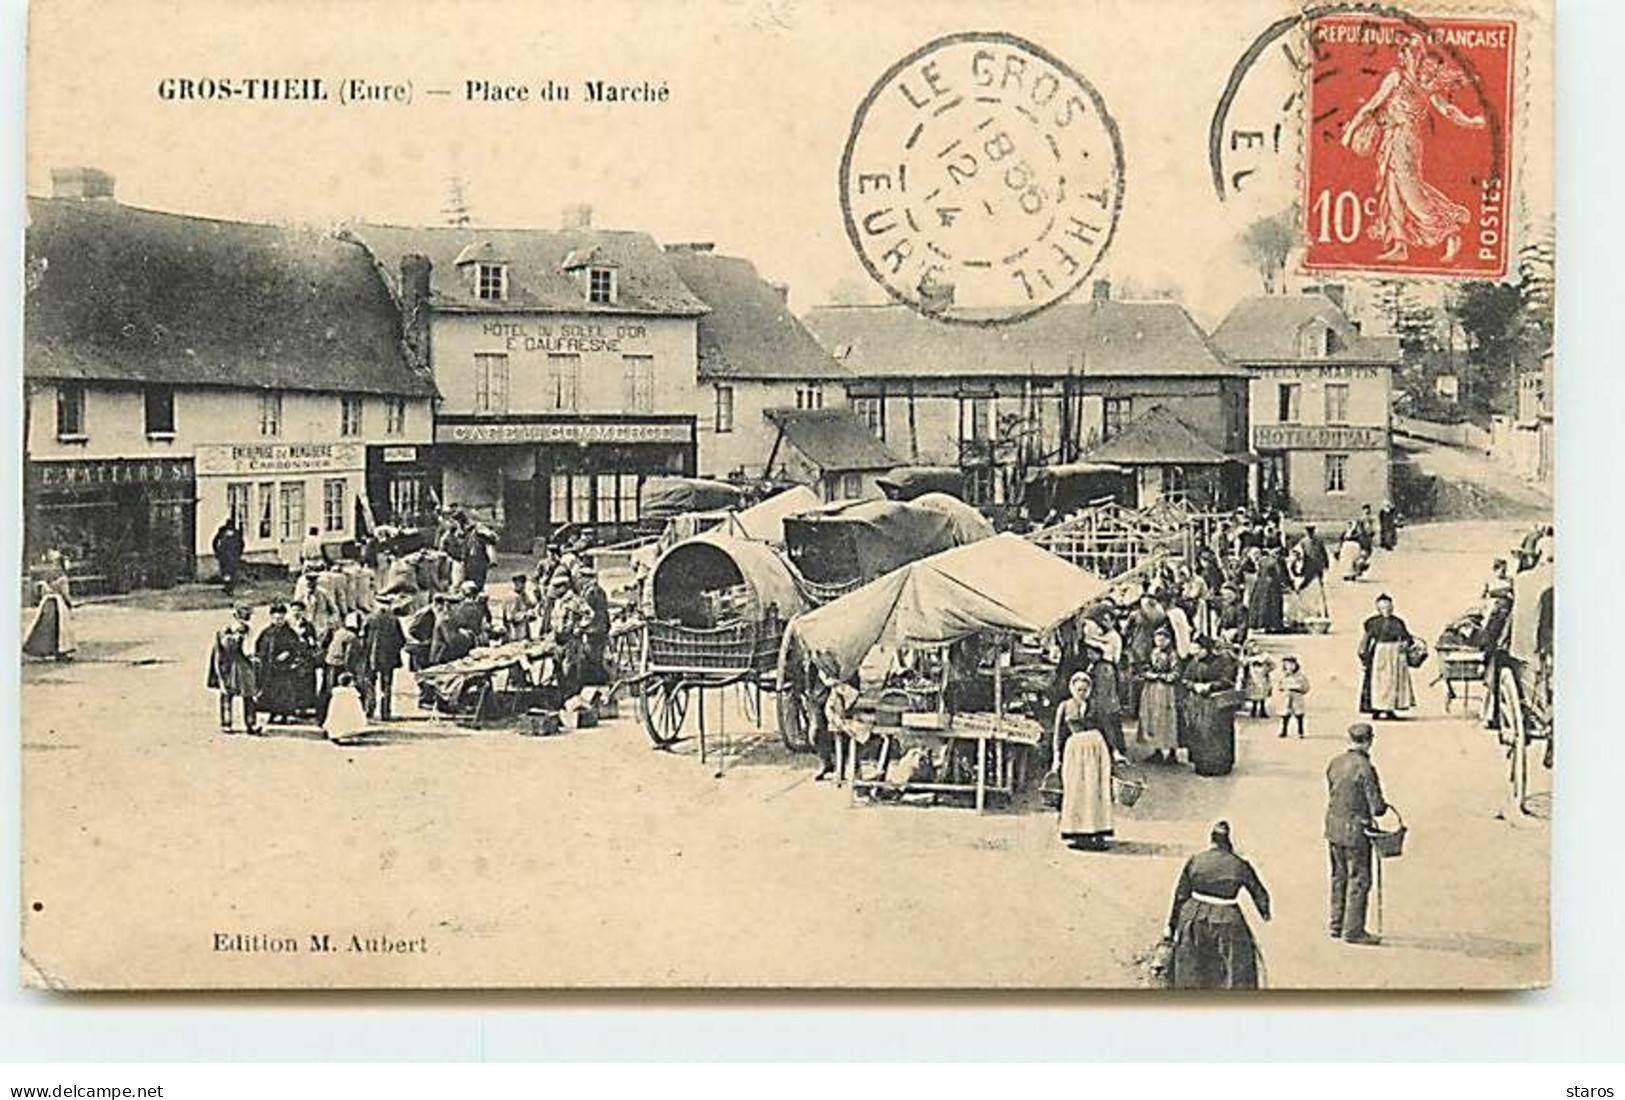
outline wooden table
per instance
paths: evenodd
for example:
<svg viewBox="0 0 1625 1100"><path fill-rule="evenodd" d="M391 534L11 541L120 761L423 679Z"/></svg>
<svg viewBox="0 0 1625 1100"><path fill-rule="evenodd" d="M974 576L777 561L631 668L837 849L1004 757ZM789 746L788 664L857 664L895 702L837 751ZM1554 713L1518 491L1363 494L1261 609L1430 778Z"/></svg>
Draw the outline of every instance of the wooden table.
<svg viewBox="0 0 1625 1100"><path fill-rule="evenodd" d="M877 727L867 724L870 735L886 738L879 763L881 779L862 779L857 752L857 737L851 733L836 738L836 781L849 783L854 802L862 790L885 788L905 793L968 793L974 795L976 811L984 812L989 790L1010 796L1014 793L1013 773L1014 754L1006 751L1005 745L1037 747L1043 730L1035 724L1007 719L1001 724L990 715L956 715L941 729L906 727ZM890 737L903 735L940 739L945 742L974 741L976 745L976 780L972 784L937 782L890 783L883 778L889 761ZM991 787L987 784L988 758L991 750L996 781Z"/></svg>

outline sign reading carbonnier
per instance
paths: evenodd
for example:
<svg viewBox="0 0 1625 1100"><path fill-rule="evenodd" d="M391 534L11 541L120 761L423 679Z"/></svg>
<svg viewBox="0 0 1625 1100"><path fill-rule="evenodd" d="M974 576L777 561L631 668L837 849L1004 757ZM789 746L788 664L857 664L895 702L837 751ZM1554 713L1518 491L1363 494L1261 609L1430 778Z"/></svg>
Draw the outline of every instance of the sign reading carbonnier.
<svg viewBox="0 0 1625 1100"><path fill-rule="evenodd" d="M1122 200L1124 177L1121 137L1098 92L1071 68L1032 43L1003 33L964 33L934 40L897 63L874 85L857 110L840 169L841 202L847 233L866 268L894 299L943 321L984 324L1018 321L1063 298L1089 276L1113 238Z"/></svg>

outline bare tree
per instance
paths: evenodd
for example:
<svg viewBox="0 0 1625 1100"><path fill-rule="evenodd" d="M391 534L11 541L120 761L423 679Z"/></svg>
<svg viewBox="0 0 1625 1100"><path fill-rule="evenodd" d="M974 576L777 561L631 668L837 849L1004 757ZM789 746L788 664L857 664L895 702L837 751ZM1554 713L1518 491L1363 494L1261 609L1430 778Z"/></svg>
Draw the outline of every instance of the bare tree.
<svg viewBox="0 0 1625 1100"><path fill-rule="evenodd" d="M1295 204L1276 214L1255 220L1243 232L1240 243L1243 254L1259 271L1266 294L1284 291L1284 271L1291 251L1298 243L1298 208Z"/></svg>

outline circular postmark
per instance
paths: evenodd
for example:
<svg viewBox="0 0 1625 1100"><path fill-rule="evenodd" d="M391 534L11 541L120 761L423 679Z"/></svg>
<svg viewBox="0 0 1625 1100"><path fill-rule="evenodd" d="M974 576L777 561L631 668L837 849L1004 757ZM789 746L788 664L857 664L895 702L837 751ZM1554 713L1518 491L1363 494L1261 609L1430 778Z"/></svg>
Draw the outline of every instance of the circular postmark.
<svg viewBox="0 0 1625 1100"><path fill-rule="evenodd" d="M1123 149L1118 129L1097 89L1070 67L1031 42L1000 32L966 32L933 40L894 64L869 91L856 111L840 167L840 200L847 234L865 268L893 299L944 322L988 325L1018 321L1059 301L1086 280L1108 248L1116 230L1124 189Z"/></svg>

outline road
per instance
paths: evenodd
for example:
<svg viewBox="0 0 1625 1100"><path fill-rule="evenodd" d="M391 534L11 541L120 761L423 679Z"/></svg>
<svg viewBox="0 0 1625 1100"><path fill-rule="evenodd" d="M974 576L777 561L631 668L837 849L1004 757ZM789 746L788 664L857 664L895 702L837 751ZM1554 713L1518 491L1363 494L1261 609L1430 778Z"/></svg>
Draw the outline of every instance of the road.
<svg viewBox="0 0 1625 1100"><path fill-rule="evenodd" d="M979 816L967 809L853 805L846 791L810 781L814 768L729 711L731 752L722 771L698 760L693 742L657 753L632 717L548 739L406 721L377 745L344 749L296 732L256 739L215 734L215 699L203 690L203 656L223 613L90 605L79 613L80 660L25 668L24 679L24 974L37 983L71 987L687 985L754 986L1081 987L1142 985L1181 863L1222 816L1274 894L1275 922L1255 922L1273 987L1491 987L1540 985L1547 976L1547 823L1503 821L1504 764L1493 737L1468 718L1444 714L1441 689L1427 685L1414 716L1383 725L1373 755L1411 830L1404 858L1388 863L1383 947L1349 947L1325 937L1324 768L1355 716L1357 627L1378 590L1390 591L1415 631L1426 638L1477 594L1490 557L1515 541L1510 524L1418 526L1359 583L1332 586L1333 634L1271 640L1274 651L1297 650L1313 683L1307 740L1277 740L1277 723L1242 720L1237 771L1220 780L1159 768L1144 799L1118 817L1119 844L1109 853L1072 852L1058 842L1054 814L1035 805ZM425 941L423 953L309 952L308 938L325 931L337 946L356 936ZM216 933L296 937L298 953L217 952Z"/></svg>

